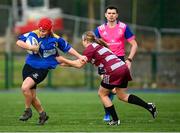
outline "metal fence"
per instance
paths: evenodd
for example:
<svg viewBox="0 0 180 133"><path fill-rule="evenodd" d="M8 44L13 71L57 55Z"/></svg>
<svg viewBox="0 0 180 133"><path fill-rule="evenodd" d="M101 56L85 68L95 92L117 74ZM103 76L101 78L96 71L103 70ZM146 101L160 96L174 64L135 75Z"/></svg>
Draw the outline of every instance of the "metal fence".
<svg viewBox="0 0 180 133"><path fill-rule="evenodd" d="M135 32L139 47L138 52L132 65L132 69L133 81L130 85L132 87L137 87L144 88L149 87L154 88L158 87L171 88L180 88L180 83L178 82L180 78L179 74L180 62L179 64L180 57L179 50L180 52L179 43L180 43L179 39L180 33L173 29L169 30L158 30L157 28L144 26L133 25L129 24L134 31ZM3 23L0 23L1 28L5 34L1 34L2 39L4 39L1 48L0 61L0 88L4 88L19 87L22 81L21 78L21 70L23 66L25 56L24 52L22 55L23 50L19 49L16 54L13 50L17 49L15 45L15 38L10 31L12 27L13 21L11 18L10 8L1 8L0 6L0 10L8 13L10 17L6 18L1 15L0 17L4 17L0 20L6 19ZM93 88L97 87L99 80L98 75L94 73L97 71L93 67L87 66L84 70L62 68L51 72L45 82L40 86L45 87L52 87L57 88L61 86L74 87L84 87ZM68 41L72 43L73 47L82 53L82 48L80 44L81 35L84 31L91 30L95 27L101 24L101 21L84 18L65 14L63 14L64 28L65 30L61 33ZM129 51L129 45L126 45L127 51ZM72 80L76 80L76 82L71 82ZM69 79L71 76L71 80Z"/></svg>
<svg viewBox="0 0 180 133"><path fill-rule="evenodd" d="M179 88L180 86L180 82L178 82L180 79L180 69L179 71L180 63L178 62L180 59L180 52L158 52L160 53L154 52L150 52L148 53L138 53L135 59L135 61L132 67L132 74L133 72L135 82L139 82L141 87L146 88L146 87L153 88Z"/></svg>
<svg viewBox="0 0 180 133"><path fill-rule="evenodd" d="M133 80L130 84L130 87L137 88L180 88L180 63L178 63L180 60L180 52L174 53L176 52L170 53L165 52L157 53L153 52L145 53L139 52L132 64L132 74ZM63 87L78 88L86 88L93 89L98 87L100 80L99 76L97 74L97 69L90 65L87 65L84 69L66 68L61 67L51 71L48 76L46 80L39 86L47 88L59 88ZM21 86L22 80L21 73L24 62L25 54L13 53L11 57L4 53L0 53L0 66L1 64L0 73L0 88L16 88Z"/></svg>

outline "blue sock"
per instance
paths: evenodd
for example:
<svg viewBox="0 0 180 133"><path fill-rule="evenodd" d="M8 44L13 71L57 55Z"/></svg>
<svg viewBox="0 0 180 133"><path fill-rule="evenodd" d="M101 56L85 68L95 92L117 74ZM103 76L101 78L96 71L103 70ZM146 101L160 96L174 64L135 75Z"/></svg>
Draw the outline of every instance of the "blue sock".
<svg viewBox="0 0 180 133"><path fill-rule="evenodd" d="M111 102L114 98L114 94L112 93L111 93L110 92L109 97L111 100Z"/></svg>

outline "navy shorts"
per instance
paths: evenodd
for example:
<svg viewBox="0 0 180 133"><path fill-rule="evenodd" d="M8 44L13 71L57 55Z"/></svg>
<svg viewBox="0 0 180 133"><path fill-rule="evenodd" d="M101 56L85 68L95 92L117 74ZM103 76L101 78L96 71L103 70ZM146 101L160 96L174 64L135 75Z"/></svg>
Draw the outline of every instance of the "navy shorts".
<svg viewBox="0 0 180 133"><path fill-rule="evenodd" d="M46 77L48 73L49 70L47 69L38 69L34 68L27 64L25 64L23 68L22 74L23 78L23 82L27 77L30 77L35 81L36 85L31 88L34 88L35 89L37 84L38 84L43 81Z"/></svg>

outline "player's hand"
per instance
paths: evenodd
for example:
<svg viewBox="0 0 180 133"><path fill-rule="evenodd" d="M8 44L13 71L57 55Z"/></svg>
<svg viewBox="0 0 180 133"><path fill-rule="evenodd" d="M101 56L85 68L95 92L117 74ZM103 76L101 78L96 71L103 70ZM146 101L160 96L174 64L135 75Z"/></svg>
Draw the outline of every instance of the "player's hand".
<svg viewBox="0 0 180 133"><path fill-rule="evenodd" d="M29 50L34 51L32 52L38 53L39 51L40 45L31 45L30 47L29 45Z"/></svg>
<svg viewBox="0 0 180 133"><path fill-rule="evenodd" d="M88 59L87 58L86 56L80 56L79 60L81 61L79 62L86 63Z"/></svg>
<svg viewBox="0 0 180 133"><path fill-rule="evenodd" d="M131 62L128 60L125 61L127 68L128 66L129 71L131 68Z"/></svg>

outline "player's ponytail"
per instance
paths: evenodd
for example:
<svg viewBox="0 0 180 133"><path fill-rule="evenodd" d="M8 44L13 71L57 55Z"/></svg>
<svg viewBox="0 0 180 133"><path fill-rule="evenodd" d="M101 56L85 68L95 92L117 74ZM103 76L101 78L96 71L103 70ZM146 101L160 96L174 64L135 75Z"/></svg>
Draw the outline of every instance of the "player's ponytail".
<svg viewBox="0 0 180 133"><path fill-rule="evenodd" d="M95 38L95 42L98 43L98 44L103 46L109 48L106 42L101 39L97 38Z"/></svg>
<svg viewBox="0 0 180 133"><path fill-rule="evenodd" d="M98 38L97 39L95 35L92 31L89 31L85 32L82 36L82 40L86 40L91 43L95 43L94 42L98 44L108 48L108 46L106 42L101 39Z"/></svg>

